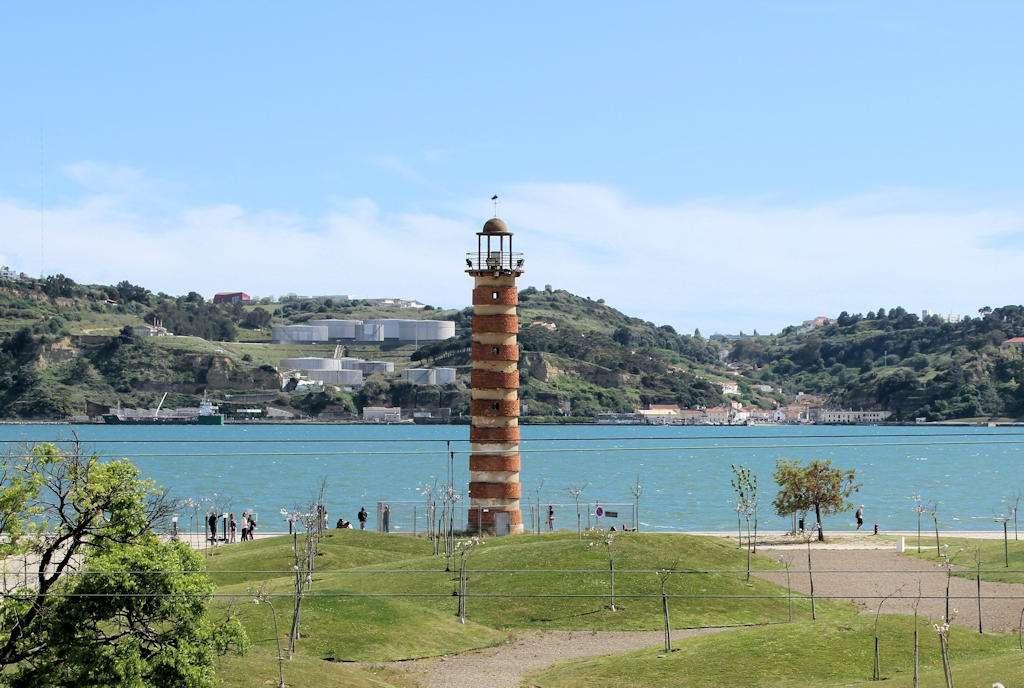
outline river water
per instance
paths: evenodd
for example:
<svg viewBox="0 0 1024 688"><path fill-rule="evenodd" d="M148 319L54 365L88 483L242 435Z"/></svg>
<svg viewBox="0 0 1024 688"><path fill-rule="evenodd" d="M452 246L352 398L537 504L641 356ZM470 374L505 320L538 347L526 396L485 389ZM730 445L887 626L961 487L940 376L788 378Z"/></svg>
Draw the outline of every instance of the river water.
<svg viewBox="0 0 1024 688"><path fill-rule="evenodd" d="M937 503L938 523L943 530L1001 530L992 517L1009 512L1018 494L1024 494L1024 428L930 427L753 426L749 427L587 426L523 426L522 471L524 522L529 529L535 504L554 505L557 527L574 529L576 510L567 488L585 486L579 500L593 525L596 504L619 515L599 521L603 527L632 520L633 486L640 481L639 519L643 530L733 530L736 526L730 464L741 464L752 469L759 480L759 522L762 529L789 529L791 521L774 515L770 506L777 489L771 476L778 458L830 459L836 467L855 469L861 488L852 501L865 505L866 529L877 523L882 530L911 530L918 526L911 495L918 493L925 504ZM0 439L10 451L21 451L25 443L66 440L75 432L99 457L129 457L143 473L176 497L202 504L208 514L210 501L239 517L243 510L257 511L260 531L286 529L279 511L308 504L326 477L326 502L331 526L339 515L353 521L361 505L371 512L371 526L378 501L392 504L394 529L411 530L424 514L422 488L445 482L451 451L460 508L467 505L469 426L359 425L305 425L139 426L0 424ZM853 530L853 511L823 518L826 530ZM180 525L186 529L194 510L182 509Z"/></svg>

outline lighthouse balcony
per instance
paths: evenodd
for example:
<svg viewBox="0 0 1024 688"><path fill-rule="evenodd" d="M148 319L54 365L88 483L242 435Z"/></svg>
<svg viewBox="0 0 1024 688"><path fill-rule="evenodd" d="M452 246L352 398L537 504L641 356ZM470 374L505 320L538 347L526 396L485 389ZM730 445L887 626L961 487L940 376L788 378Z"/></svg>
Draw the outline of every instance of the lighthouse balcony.
<svg viewBox="0 0 1024 688"><path fill-rule="evenodd" d="M466 254L467 272L501 272L518 274L523 272L525 260L522 252L490 251L479 251Z"/></svg>

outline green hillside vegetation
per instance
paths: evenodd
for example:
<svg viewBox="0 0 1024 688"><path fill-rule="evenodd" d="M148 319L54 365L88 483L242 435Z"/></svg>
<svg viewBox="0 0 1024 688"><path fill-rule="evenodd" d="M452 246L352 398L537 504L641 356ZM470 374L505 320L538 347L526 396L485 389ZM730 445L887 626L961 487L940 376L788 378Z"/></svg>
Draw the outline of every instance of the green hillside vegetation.
<svg viewBox="0 0 1024 688"><path fill-rule="evenodd" d="M900 308L870 312L865 316L841 313L835 323L804 333L790 327L777 336L740 339L731 345L730 356L748 379L774 384L793 394L797 391L825 395L832 404L846 408L891 410L897 420L910 421L921 416L929 420L1019 418L1024 415L1024 360L1019 349L1000 349L999 345L1007 339L1024 335L1024 309L1020 305L981 309L978 317L951 324L933 315L924 321Z"/></svg>
<svg viewBox="0 0 1024 688"><path fill-rule="evenodd" d="M0 417L55 418L85 413L86 401L103 406L154 407L167 392L166 406L194 406L205 391L216 397L232 393L275 393L275 405L311 416L358 417L365 405L451 409L455 422L468 420L472 308L449 310L376 306L369 301L295 297L216 306L194 292L173 298L124 281L115 285L81 285L62 275L0 282ZM1024 360L1019 349L1000 349L1005 339L1024 335L1024 307L982 308L978 315L953 324L933 316L923 320L901 308L851 315L843 311L834 323L805 332L791 326L777 335L710 341L625 315L599 300L529 287L520 291L520 392L523 422L588 422L601 412L628 412L654 404L677 404L684 408L711 407L724 402L718 381L736 381L740 394L729 398L750 407L770 409L801 392L823 397L831 408L892 411L894 421L1024 418ZM274 371L283 357L334 356L335 345L270 344L271 325L302 323L314 318L406 318L449 319L457 325L454 339L417 346L395 343L343 345L343 355L394 363L395 374L371 376L362 389L347 391L333 386L315 393L280 391L285 381ZM399 378L401 369L420 366L455 367L459 375L455 384L417 387ZM175 337L132 337L129 328L159 322ZM728 368L719 354L728 346ZM754 386L770 385L770 393Z"/></svg>
<svg viewBox="0 0 1024 688"><path fill-rule="evenodd" d="M282 381L274 370L282 357L334 356L334 345L273 344L268 342L270 325L302 323L314 318L364 319L393 317L454 320L458 331L455 339L416 347L410 344L344 345L343 355L394 363L396 374L373 376L357 391L327 388L321 393L281 393L276 403L312 416L326 412L357 417L364 406L450 407L456 420L469 414L469 346L472 312L373 306L369 301L290 297L276 304L264 298L257 303L214 305L195 292L176 298L125 282L110 286L78 284L61 275L40 280L25 278L0 285L0 417L55 418L85 414L87 401L94 407L155 407L166 392L165 407L195 406L203 393L280 392ZM524 421L591 421L597 412L625 412L650 403L676 403L688 406L721 403L720 390L709 379L721 374L717 345L624 315L600 302L559 291L549 292L528 288L521 293L521 395L524 401ZM460 374L455 385L417 386L397 377L402 368L424 365L454 366ZM174 333L175 337L135 337L130 328L157 323Z"/></svg>

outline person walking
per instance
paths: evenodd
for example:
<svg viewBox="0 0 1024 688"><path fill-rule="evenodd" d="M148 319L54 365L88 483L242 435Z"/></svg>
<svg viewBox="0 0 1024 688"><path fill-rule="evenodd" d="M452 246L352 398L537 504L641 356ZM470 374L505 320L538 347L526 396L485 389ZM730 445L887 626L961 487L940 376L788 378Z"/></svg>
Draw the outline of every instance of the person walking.
<svg viewBox="0 0 1024 688"><path fill-rule="evenodd" d="M360 529L364 531L368 515L365 507L361 507L361 508L357 515L357 518L360 524Z"/></svg>
<svg viewBox="0 0 1024 688"><path fill-rule="evenodd" d="M248 539L249 527L248 512L243 512L241 519L241 541L245 541Z"/></svg>
<svg viewBox="0 0 1024 688"><path fill-rule="evenodd" d="M856 530L859 532L863 524L864 505L862 503L855 513L857 523Z"/></svg>
<svg viewBox="0 0 1024 688"><path fill-rule="evenodd" d="M548 519L549 531L553 531L553 524L555 519L553 507L552 505L548 505Z"/></svg>

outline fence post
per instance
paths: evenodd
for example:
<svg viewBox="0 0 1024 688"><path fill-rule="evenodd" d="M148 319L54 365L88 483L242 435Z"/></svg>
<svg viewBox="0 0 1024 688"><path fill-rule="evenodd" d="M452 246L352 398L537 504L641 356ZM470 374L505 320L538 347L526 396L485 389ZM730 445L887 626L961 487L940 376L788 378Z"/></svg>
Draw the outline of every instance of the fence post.
<svg viewBox="0 0 1024 688"><path fill-rule="evenodd" d="M417 535L417 507L415 504L413 507L413 533L414 539Z"/></svg>

